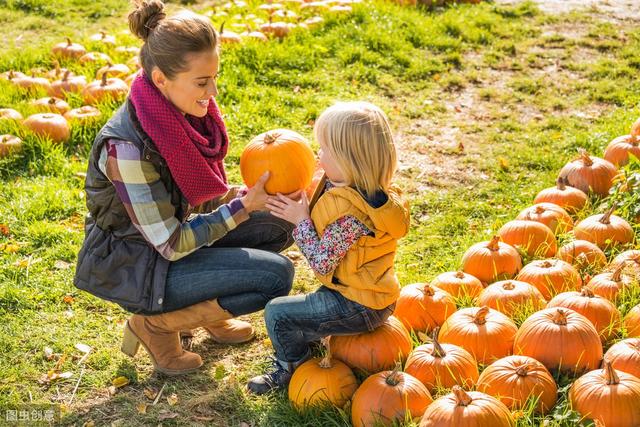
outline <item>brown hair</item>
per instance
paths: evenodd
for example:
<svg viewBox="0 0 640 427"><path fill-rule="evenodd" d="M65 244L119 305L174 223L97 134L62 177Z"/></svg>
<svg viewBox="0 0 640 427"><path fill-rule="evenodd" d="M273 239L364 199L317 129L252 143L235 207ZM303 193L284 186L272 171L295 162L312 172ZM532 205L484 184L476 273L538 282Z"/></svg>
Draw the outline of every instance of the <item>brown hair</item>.
<svg viewBox="0 0 640 427"><path fill-rule="evenodd" d="M143 69L149 78L154 67L158 67L169 79L174 78L176 74L187 69L187 56L191 54L214 50L218 44L218 36L210 21L205 17L186 10L169 17L164 13L164 3L159 0L134 0L134 10L129 13L128 18L130 31L145 42L140 51L140 61Z"/></svg>

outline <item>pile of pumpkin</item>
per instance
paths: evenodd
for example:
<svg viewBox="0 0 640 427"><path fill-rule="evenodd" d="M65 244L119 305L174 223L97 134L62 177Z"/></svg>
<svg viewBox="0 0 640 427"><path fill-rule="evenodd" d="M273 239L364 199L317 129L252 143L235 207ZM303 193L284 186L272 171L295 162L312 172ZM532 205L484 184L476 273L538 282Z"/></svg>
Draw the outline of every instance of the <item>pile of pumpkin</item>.
<svg viewBox="0 0 640 427"><path fill-rule="evenodd" d="M514 426L514 413L525 410L542 415L548 414L558 402L558 387L552 374L574 378L567 396L571 409L603 426L640 426L640 303L623 318L617 305L640 302L640 250L627 249L633 244L634 232L630 223L613 213L615 206L602 214L592 215L574 224L573 215L584 213L592 195L604 199L630 154L640 159L640 118L633 126L631 134L616 138L606 149L604 160L584 153L561 169L556 186L539 191L532 206L522 211L515 220L507 222L491 240L472 245L463 256L460 271L443 273L427 284L411 284L402 288L394 313L383 326L372 332L353 336L335 336L325 341L327 356L309 360L295 371L287 393L294 407L302 409L311 405L331 404L341 408L350 405L353 425L358 427L420 419L420 426ZM411 332L427 342L412 349ZM456 309L456 301L475 301L474 307ZM353 371L370 375L359 385ZM576 239L558 248L559 237ZM618 253L609 264L604 251ZM604 352L605 348L623 334L630 338L618 341ZM519 328L514 320L519 315L524 320ZM479 364L485 367L480 375Z"/></svg>

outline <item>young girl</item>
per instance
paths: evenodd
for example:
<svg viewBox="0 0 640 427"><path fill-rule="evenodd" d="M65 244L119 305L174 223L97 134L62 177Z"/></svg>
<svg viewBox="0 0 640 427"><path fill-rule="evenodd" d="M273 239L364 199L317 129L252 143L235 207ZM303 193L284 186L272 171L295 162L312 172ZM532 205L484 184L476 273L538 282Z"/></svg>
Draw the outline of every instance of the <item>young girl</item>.
<svg viewBox="0 0 640 427"><path fill-rule="evenodd" d="M315 293L274 298L265 306L265 322L276 356L272 372L252 378L247 385L250 390L258 394L288 386L293 370L310 356L309 343L330 335L347 335L372 331L381 325L393 311L400 289L393 265L398 240L407 233L409 225L408 205L402 199L399 191L390 184L396 165L396 152L387 117L378 107L366 102L337 103L324 111L318 119L314 131L316 139L320 145L320 163L326 172L327 186L310 213L306 196L299 203L282 195L267 198L267 205L273 215L295 224L294 238L322 285Z"/></svg>

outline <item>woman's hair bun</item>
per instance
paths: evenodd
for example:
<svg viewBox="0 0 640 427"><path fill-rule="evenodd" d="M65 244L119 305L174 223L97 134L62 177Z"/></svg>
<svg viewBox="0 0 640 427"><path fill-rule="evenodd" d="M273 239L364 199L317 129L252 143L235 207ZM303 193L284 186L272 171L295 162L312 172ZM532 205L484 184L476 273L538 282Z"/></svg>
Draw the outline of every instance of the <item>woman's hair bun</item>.
<svg viewBox="0 0 640 427"><path fill-rule="evenodd" d="M151 32L159 23L166 16L164 12L164 3L160 0L134 0L134 5L135 9L129 13L128 18L130 31L145 42L147 40Z"/></svg>

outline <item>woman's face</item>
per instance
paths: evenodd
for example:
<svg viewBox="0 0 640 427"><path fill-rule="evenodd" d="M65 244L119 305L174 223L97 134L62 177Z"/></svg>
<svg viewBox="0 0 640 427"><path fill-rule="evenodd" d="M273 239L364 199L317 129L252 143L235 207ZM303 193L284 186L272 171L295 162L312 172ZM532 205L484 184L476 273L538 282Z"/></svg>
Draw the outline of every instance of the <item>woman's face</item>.
<svg viewBox="0 0 640 427"><path fill-rule="evenodd" d="M152 79L160 91L182 114L188 114L198 117L206 116L210 98L218 95L217 81L219 66L219 56L217 50L213 51L187 55L187 69L175 75L173 79L169 79L156 67L152 73Z"/></svg>
<svg viewBox="0 0 640 427"><path fill-rule="evenodd" d="M344 176L338 167L336 162L333 156L328 148L323 142L319 140L320 149L319 154L319 161L320 165L326 173L328 179L335 185L346 185L346 181Z"/></svg>

